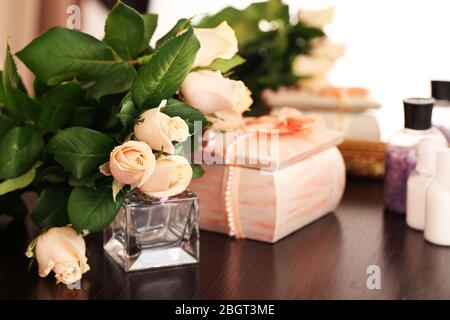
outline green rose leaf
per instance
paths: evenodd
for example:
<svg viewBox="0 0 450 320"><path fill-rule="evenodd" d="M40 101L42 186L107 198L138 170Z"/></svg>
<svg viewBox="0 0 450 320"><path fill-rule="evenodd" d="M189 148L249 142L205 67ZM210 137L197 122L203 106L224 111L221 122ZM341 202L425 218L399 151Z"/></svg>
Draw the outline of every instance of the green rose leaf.
<svg viewBox="0 0 450 320"><path fill-rule="evenodd" d="M314 38L326 36L323 30L318 28L305 26L305 25L300 22L299 23L291 27L290 34L296 37L302 37L307 40L313 39Z"/></svg>
<svg viewBox="0 0 450 320"><path fill-rule="evenodd" d="M31 214L32 220L38 227L43 228L60 227L69 224L69 221L67 211L67 205L71 189L71 188L65 185L54 185L46 188L42 192L37 203L34 207Z"/></svg>
<svg viewBox="0 0 450 320"><path fill-rule="evenodd" d="M11 117L8 116L3 114L0 114L0 141L2 141L5 134L12 128L13 128L16 122L16 120Z"/></svg>
<svg viewBox="0 0 450 320"><path fill-rule="evenodd" d="M39 111L40 106L38 102L34 99L30 97L26 93L16 89L10 88L6 85L4 90L5 94L5 108L11 112L9 113L18 119L25 121L32 121L36 118Z"/></svg>
<svg viewBox="0 0 450 320"><path fill-rule="evenodd" d="M191 25L191 21L188 19L180 19L170 31L157 41L156 46L156 48L160 48L159 47L170 39L175 38L178 33L187 28Z"/></svg>
<svg viewBox="0 0 450 320"><path fill-rule="evenodd" d="M4 137L0 145L0 179L9 179L17 177L25 173L31 169L35 163L44 145L44 141L39 133L30 127L22 126L24 127L16 127L8 131Z"/></svg>
<svg viewBox="0 0 450 320"><path fill-rule="evenodd" d="M8 86L12 88L22 90L20 91L25 91L25 87L18 73L17 69L9 44L7 44L4 65L4 70L2 73L2 75L4 86Z"/></svg>
<svg viewBox="0 0 450 320"><path fill-rule="evenodd" d="M181 101L174 99L170 99L165 107L161 109L161 112L171 117L175 117L177 116L181 118L188 124L190 133L193 134L195 127L194 125L196 121L201 123L202 128L206 128L209 123L203 113L191 106Z"/></svg>
<svg viewBox="0 0 450 320"><path fill-rule="evenodd" d="M60 132L51 139L48 145L47 151L54 156L56 161L77 178L83 178L99 170L98 167L109 159L109 155L115 144L112 139L100 132L86 128L78 127L71 127Z"/></svg>
<svg viewBox="0 0 450 320"><path fill-rule="evenodd" d="M50 173L43 177L43 181L45 181L51 183L60 183L67 182L67 178L64 174Z"/></svg>
<svg viewBox="0 0 450 320"><path fill-rule="evenodd" d="M158 20L158 15L156 14L150 13L146 13L142 15L142 17L144 21L144 40L142 44L141 49L140 51L144 51L149 48L149 43L156 29Z"/></svg>
<svg viewBox="0 0 450 320"><path fill-rule="evenodd" d="M148 62L142 66L138 73L131 89L134 101L139 109L145 106L155 106L159 104L161 100L173 96L179 88L190 70L200 46L199 42L195 36L192 27L189 27L186 32L165 42L150 58Z"/></svg>
<svg viewBox="0 0 450 320"><path fill-rule="evenodd" d="M36 175L36 168L40 166L41 163L37 163L33 168L24 174L18 177L6 180L0 183L0 195L4 195L5 194L16 190L25 188L26 187L32 183Z"/></svg>
<svg viewBox="0 0 450 320"><path fill-rule="evenodd" d="M55 166L51 166L45 167L39 171L35 181L37 185L41 184L42 185L46 185L49 183L57 184L61 183L65 183L68 181L69 177L69 173L62 168L62 167L58 165L53 165Z"/></svg>
<svg viewBox="0 0 450 320"><path fill-rule="evenodd" d="M22 50L16 54L34 73L38 77L43 80L49 85L55 85L76 78L82 81L89 81L98 79L116 65L121 63L114 56L113 51L106 44L87 34L59 27L55 27L50 29L38 37Z"/></svg>
<svg viewBox="0 0 450 320"><path fill-rule="evenodd" d="M231 7L224 8L224 9L214 15L205 17L198 26L204 28L210 28L215 27L225 20L234 30L239 41L240 48L242 48L246 45L255 41L258 41L258 39L263 32L259 29L259 23L263 20L270 21L275 21L278 23L289 24L289 7L284 4L282 0L270 0L262 2L256 2L251 4L245 9L241 10Z"/></svg>
<svg viewBox="0 0 450 320"><path fill-rule="evenodd" d="M69 218L70 222L76 230L81 231L87 230L91 232L101 231L107 227L114 219L123 201L123 197L122 192L118 194L115 203L112 196L112 192L110 188L106 188L99 190L94 190L83 187L77 187L72 192L69 198L68 209Z"/></svg>
<svg viewBox="0 0 450 320"><path fill-rule="evenodd" d="M236 55L232 58L227 60L220 58L217 59L212 62L207 68L208 69L219 71L222 73L226 73L238 66L244 63L245 63L246 60L240 56Z"/></svg>
<svg viewBox="0 0 450 320"><path fill-rule="evenodd" d="M217 26L224 21L225 21L230 25L234 24L239 18L239 15L241 15L243 10L239 10L233 7L227 7L212 15L208 15L203 18L196 26L196 27L203 28L213 28Z"/></svg>
<svg viewBox="0 0 450 320"><path fill-rule="evenodd" d="M2 74L3 97L4 103L12 115L21 120L33 120L38 112L38 103L27 95L25 88L17 72L17 68L10 50L9 44L7 45L6 58L5 57L4 70Z"/></svg>
<svg viewBox="0 0 450 320"><path fill-rule="evenodd" d="M120 107L120 111L117 115L123 125L126 126L130 124L136 117L137 115L137 111L134 104L131 94L130 93L125 96L121 102Z"/></svg>
<svg viewBox="0 0 450 320"><path fill-rule="evenodd" d="M103 176L100 172L95 172L93 174L83 178L79 178L71 177L69 179L69 184L73 187L86 187L92 189L97 189L96 182L97 180Z"/></svg>
<svg viewBox="0 0 450 320"><path fill-rule="evenodd" d="M97 130L101 132L111 132L111 138L114 134L118 134L118 130L120 129L120 121L117 115L120 111L120 104L123 96L116 95L114 96L109 96L105 97L95 106L96 110L96 116L94 125ZM118 136L117 140L121 140Z"/></svg>
<svg viewBox="0 0 450 320"><path fill-rule="evenodd" d="M311 46L311 39L318 38L326 36L325 35L324 31L320 29L312 27L308 27L301 23L288 27L286 31L292 51L295 53L309 53ZM297 45L295 41L299 38L303 38L304 42L302 46Z"/></svg>
<svg viewBox="0 0 450 320"><path fill-rule="evenodd" d="M144 21L141 15L137 11L121 2L122 1L118 1L109 14L106 21L105 28L105 37L104 41L108 44L125 60L129 60L135 57L140 51L144 41L145 30L144 27Z"/></svg>
<svg viewBox="0 0 450 320"><path fill-rule="evenodd" d="M94 99L98 101L102 97L109 94L117 93L121 93L126 91L130 89L133 82L136 76L136 71L131 65L127 64L117 64L111 71L106 73L106 75L95 82L92 86L88 88L86 95L87 99Z"/></svg>
<svg viewBox="0 0 450 320"><path fill-rule="evenodd" d="M91 106L80 106L76 107L69 122L69 126L74 127L90 127L92 124L94 120L96 115L96 111L95 107Z"/></svg>
<svg viewBox="0 0 450 320"><path fill-rule="evenodd" d="M22 50L16 54L28 67L34 74L48 85L52 86L63 82L75 79L86 82L94 82L97 86L104 82L113 81L117 84L117 75L123 73L125 83L118 88L117 85L113 86L103 85L104 91L99 93L97 88L96 96L117 93L127 90L126 87L131 84L127 79L131 71L123 72L127 70L134 68L126 62L118 59L111 48L101 41L87 34L77 31L59 27L55 27L50 29L38 37Z"/></svg>
<svg viewBox="0 0 450 320"><path fill-rule="evenodd" d="M201 165L197 164L191 164L191 166L193 173L192 179L197 179L201 178L204 174L205 172Z"/></svg>
<svg viewBox="0 0 450 320"><path fill-rule="evenodd" d="M33 82L33 86L35 94L36 99L38 99L43 95L51 90L54 87L48 85L44 82L38 78L35 78Z"/></svg>
<svg viewBox="0 0 450 320"><path fill-rule="evenodd" d="M57 130L64 126L70 118L73 113L75 108L80 104L83 99L83 91L79 85L75 83L69 83L65 84L62 84L54 88L42 96L41 101L41 110L37 122L38 127L46 131L52 132Z"/></svg>
<svg viewBox="0 0 450 320"><path fill-rule="evenodd" d="M212 16L207 16L196 26L202 28L214 28L224 21L226 21L235 32L239 42L239 46L242 47L246 44L255 40L261 32L258 26L259 21L264 20L263 13L259 10L255 10L256 2L243 10L239 10L233 7L227 7Z"/></svg>

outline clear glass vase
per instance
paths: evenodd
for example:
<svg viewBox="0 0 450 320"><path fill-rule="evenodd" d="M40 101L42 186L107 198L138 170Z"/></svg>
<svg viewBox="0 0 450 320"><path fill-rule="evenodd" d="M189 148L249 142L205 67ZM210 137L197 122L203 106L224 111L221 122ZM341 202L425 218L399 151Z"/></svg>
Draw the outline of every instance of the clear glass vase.
<svg viewBox="0 0 450 320"><path fill-rule="evenodd" d="M150 198L136 191L128 194L121 209L112 223L104 232L104 250L127 272L148 269L199 263L199 219L198 198L194 193L187 191L172 197L160 199Z"/></svg>

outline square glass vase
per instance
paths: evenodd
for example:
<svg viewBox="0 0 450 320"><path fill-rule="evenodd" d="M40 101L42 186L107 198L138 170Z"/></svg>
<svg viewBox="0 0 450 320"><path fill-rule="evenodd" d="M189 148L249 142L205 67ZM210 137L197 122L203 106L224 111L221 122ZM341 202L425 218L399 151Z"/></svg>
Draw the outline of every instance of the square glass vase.
<svg viewBox="0 0 450 320"><path fill-rule="evenodd" d="M126 198L114 221L104 232L104 251L127 272L149 269L195 264L199 262L199 215L198 198L194 193L187 191L171 197L159 199L152 198L135 191L127 194Z"/></svg>

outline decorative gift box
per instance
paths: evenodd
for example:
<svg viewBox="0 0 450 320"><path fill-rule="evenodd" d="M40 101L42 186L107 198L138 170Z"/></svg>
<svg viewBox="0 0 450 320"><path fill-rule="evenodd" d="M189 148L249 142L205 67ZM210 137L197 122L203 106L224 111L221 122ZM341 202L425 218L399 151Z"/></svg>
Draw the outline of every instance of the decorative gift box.
<svg viewBox="0 0 450 320"><path fill-rule="evenodd" d="M200 229L228 234L239 238L248 238L273 243L314 221L326 214L335 210L343 194L345 183L345 167L343 159L336 146L342 141L343 136L341 132L325 129L319 119L309 116L304 116L297 110L283 109L279 115L248 119L242 132L224 133L215 132L204 135L204 146L197 154L202 153L205 173L201 180L191 182L190 189L198 195L200 203Z"/></svg>
<svg viewBox="0 0 450 320"><path fill-rule="evenodd" d="M381 108L380 104L375 101L367 89L354 87L340 87L326 86L317 88L283 87L275 89L265 89L262 96L265 105L272 109L276 109L287 106L301 110L307 114L317 115L323 118L328 127L345 133L344 142L339 148L344 158L348 175L381 178L384 174L384 144L381 140L381 132L375 109Z"/></svg>

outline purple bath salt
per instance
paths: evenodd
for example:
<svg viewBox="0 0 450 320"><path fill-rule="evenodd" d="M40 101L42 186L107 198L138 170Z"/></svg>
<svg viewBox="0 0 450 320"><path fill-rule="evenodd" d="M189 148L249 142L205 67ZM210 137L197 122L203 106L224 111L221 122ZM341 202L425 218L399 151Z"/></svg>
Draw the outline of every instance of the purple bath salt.
<svg viewBox="0 0 450 320"><path fill-rule="evenodd" d="M393 146L387 146L385 157L385 178L384 201L387 208L392 211L400 213L404 213L406 209L407 180L410 173L414 170L416 163L416 151L414 147Z"/></svg>

